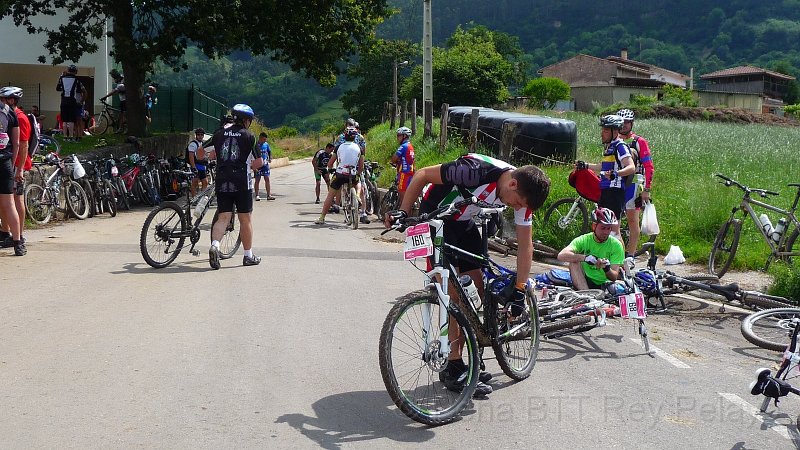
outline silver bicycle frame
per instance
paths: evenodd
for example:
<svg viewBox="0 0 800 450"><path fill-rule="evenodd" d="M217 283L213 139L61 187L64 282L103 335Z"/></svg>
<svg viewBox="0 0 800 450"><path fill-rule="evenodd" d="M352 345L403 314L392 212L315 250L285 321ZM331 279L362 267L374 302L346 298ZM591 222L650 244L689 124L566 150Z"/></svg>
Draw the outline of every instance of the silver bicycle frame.
<svg viewBox="0 0 800 450"><path fill-rule="evenodd" d="M771 250L773 256L781 257L786 256L800 256L800 251L790 252L778 251L785 241L789 234L790 228L788 224L781 237L778 243L775 243L769 235L764 231L754 210L750 205L752 204L780 214L784 217L789 218L796 228L800 228L800 223L792 211L779 208L752 198L748 196L742 200L740 207L742 210L746 211L756 225L759 231L764 238Z"/></svg>

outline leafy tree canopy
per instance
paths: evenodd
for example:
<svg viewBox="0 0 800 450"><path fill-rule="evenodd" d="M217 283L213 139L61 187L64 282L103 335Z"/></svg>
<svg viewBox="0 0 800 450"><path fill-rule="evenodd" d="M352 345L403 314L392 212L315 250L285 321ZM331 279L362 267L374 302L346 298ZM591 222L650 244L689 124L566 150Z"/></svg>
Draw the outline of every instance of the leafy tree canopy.
<svg viewBox="0 0 800 450"><path fill-rule="evenodd" d="M48 37L45 46L54 64L77 60L84 54L98 51L97 41L103 36L106 19L110 21L109 36L113 38L113 57L122 67L129 96L141 98L143 82L159 60L178 70L186 66L180 60L190 44L196 45L208 58L215 58L239 49L248 50L255 54L269 54L271 58L328 84L332 84L339 70L336 63L354 52L360 44L371 37L375 27L389 12L385 0L284 0L280 2L239 1L225 2L201 0L150 2L139 0L120 1L102 0L27 0L6 2L0 17L11 15L17 26L25 26L29 33L46 33ZM129 129L132 134L144 134L144 107L142 102L129 102ZM68 11L68 19L56 29L37 27L31 19L38 15L54 15Z"/></svg>
<svg viewBox="0 0 800 450"><path fill-rule="evenodd" d="M530 81L523 89L522 94L528 97L528 105L537 109L553 108L559 100L570 100L570 88L568 84L558 78L546 77L542 77Z"/></svg>

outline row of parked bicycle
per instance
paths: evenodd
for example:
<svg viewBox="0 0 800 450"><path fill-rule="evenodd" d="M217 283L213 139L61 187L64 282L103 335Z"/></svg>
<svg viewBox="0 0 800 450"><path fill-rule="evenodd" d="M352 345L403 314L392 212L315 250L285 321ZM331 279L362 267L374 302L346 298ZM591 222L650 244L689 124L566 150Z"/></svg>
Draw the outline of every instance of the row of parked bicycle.
<svg viewBox="0 0 800 450"><path fill-rule="evenodd" d="M81 161L75 154L63 159L54 151L34 158L30 179L25 191L27 214L31 220L39 224L45 224L55 217L62 219L73 217L82 220L93 216L107 213L114 217L120 208L129 210L132 205L141 204L154 207L164 199L178 199L189 187L188 182L177 175L175 169L183 168L185 163L181 158L160 159L151 154L147 158L134 154L121 158L108 157ZM213 168L209 171L213 179Z"/></svg>

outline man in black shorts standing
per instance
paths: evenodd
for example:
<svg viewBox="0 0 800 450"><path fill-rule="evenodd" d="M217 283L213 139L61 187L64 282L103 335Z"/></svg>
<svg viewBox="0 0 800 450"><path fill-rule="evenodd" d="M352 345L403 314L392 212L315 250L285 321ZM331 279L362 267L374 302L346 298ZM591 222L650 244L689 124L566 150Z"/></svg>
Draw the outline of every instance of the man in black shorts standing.
<svg viewBox="0 0 800 450"><path fill-rule="evenodd" d="M21 240L19 220L14 198L14 190L16 183L23 183L23 173L22 166L15 170L15 163L17 159L19 150L19 126L16 112L4 103L0 103L0 219L6 224L10 226L10 232L16 256L21 256L25 254L25 248Z"/></svg>
<svg viewBox="0 0 800 450"><path fill-rule="evenodd" d="M219 217L212 230L212 243L209 253L209 265L216 270L220 268L220 256L219 243L229 222L235 204L240 224L240 235L244 251L243 266L259 265L261 258L252 254L252 243L253 231L251 217L253 206L253 198L249 186L248 176L251 170L256 170L262 167L264 163L260 150L255 146L256 140L254 134L248 130L254 117L252 108L244 104L237 104L231 109L234 120L233 126L218 129L214 134L212 140L217 160L217 171L215 186ZM252 163L248 168L248 160L252 156Z"/></svg>
<svg viewBox="0 0 800 450"><path fill-rule="evenodd" d="M317 151L311 162L314 169L315 182L316 182L315 190L316 198L315 203L319 205L320 201L321 180L324 179L327 187L330 188L330 180L327 166L334 148L333 143L328 143L325 148Z"/></svg>

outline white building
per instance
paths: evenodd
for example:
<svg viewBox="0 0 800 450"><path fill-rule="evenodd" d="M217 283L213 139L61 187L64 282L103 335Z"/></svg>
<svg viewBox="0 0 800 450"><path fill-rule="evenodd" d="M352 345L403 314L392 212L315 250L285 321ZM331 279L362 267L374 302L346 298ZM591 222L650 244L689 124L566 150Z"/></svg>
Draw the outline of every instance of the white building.
<svg viewBox="0 0 800 450"><path fill-rule="evenodd" d="M60 94L56 89L58 78L71 62L55 66L49 63L38 63L38 57L44 55L50 60L49 54L44 45L47 38L45 34L29 34L25 28L15 26L12 17L7 16L0 21L0 32L3 37L3 44L0 48L0 86L12 85L21 87L24 91L22 106L29 112L32 105L37 104L45 117L43 127L48 128L55 127L60 107ZM111 49L111 39L107 38L98 43L99 51L94 54L85 55L78 61L73 62L78 66L78 76L86 87L92 102L86 102L92 113L99 107L98 97L105 95L110 90L111 82L109 72L113 60L108 56ZM38 16L31 20L36 25L55 30L68 16L65 12L54 16Z"/></svg>

